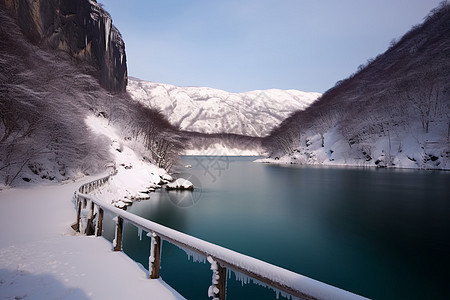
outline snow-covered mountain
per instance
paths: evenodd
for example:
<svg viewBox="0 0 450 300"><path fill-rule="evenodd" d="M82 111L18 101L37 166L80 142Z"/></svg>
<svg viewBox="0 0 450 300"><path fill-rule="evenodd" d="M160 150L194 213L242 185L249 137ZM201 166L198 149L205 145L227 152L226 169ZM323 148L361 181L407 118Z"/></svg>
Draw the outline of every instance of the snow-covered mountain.
<svg viewBox="0 0 450 300"><path fill-rule="evenodd" d="M417 168L450 169L450 59L450 4L443 2L440 6L432 11L426 18L424 23L414 27L384 53L360 66L357 72L348 78L339 82L306 110L297 112L287 119L267 137L263 140L263 145L269 152L272 159L278 162L305 164L375 166L382 167Z"/></svg>
<svg viewBox="0 0 450 300"><path fill-rule="evenodd" d="M3 10L4 4L0 1L0 189L7 187L37 183L44 180L57 181L66 181L105 171L105 164L125 165L127 169L136 169L143 165L153 163L162 168L169 169L176 161L185 141L177 130L158 112L152 110L140 103L132 100L127 93L117 92L127 81L119 81L111 77L109 82L104 81L102 70L83 59L74 59L72 50L63 51L54 49L46 44L47 38L42 36L42 43L35 45L23 33L14 14ZM93 117L102 120L117 133L114 137L96 133L93 129L100 126L95 122L93 128L88 123ZM123 154L133 152L137 159L119 158L115 152ZM34 6L25 1L21 3L34 12ZM101 8L94 2L82 1L97 9ZM53 11L59 11L58 6L51 6ZM108 72L115 70L105 67ZM25 10L24 6L20 10L21 14ZM137 163L138 157L143 163ZM120 77L121 71L115 73Z"/></svg>
<svg viewBox="0 0 450 300"><path fill-rule="evenodd" d="M242 93L231 93L221 90L204 87L179 87L167 84L148 82L129 77L127 89L132 98L146 104L152 108L159 109L169 120L172 124L177 125L183 130L205 133L231 133L252 136L266 136L272 128L278 125L286 118L295 111L305 109L315 101L322 94L313 92L304 92L296 90L280 90L276 89L251 91Z"/></svg>

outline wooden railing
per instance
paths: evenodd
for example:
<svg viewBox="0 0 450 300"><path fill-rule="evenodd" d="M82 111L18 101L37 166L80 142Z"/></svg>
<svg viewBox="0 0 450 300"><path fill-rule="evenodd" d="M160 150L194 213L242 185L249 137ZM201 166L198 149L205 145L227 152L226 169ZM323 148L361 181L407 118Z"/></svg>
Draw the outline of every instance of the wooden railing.
<svg viewBox="0 0 450 300"><path fill-rule="evenodd" d="M183 249L201 256L205 257L210 264L213 275L212 285L208 288L208 295L216 299L225 299L226 293L226 274L227 268L252 278L283 293L303 299L366 299L366 298L312 279L254 258L236 252L177 231L115 207L87 194L94 189L106 183L112 175L108 175L92 182L82 185L74 195L77 202L77 222L72 228L87 234L102 235L103 212L107 211L116 216L116 223L115 238L113 244L114 251L122 251L122 237L124 220L140 229L146 231L151 239L149 266L149 279L159 278L159 273L161 258L161 244L163 240L171 243ZM81 209L86 208L89 202L89 212L86 226L81 226ZM98 215L96 225L93 224L94 216L94 206L97 206Z"/></svg>

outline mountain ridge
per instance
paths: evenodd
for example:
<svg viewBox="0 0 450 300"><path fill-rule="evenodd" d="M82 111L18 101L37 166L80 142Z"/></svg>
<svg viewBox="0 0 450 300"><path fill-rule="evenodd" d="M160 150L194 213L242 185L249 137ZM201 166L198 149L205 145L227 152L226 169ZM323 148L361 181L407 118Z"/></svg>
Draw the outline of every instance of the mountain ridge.
<svg viewBox="0 0 450 300"><path fill-rule="evenodd" d="M159 109L169 120L173 124L184 130L210 134L219 133L228 133L260 137L268 134L270 130L290 114L299 109L304 109L316 100L322 94L311 92L304 92L296 90L282 90L276 89L260 90L238 93L232 93L217 89L206 87L178 87L173 85L146 81L130 77L127 89L132 98L152 108Z"/></svg>
<svg viewBox="0 0 450 300"><path fill-rule="evenodd" d="M322 97L305 110L296 113L282 122L262 143L271 154L271 159L278 159L287 163L372 166L387 167L448 169L450 153L449 139L450 135L450 75L448 71L450 67L450 5L445 1L439 7L431 11L422 24L414 27L384 53L360 66L358 71L345 80L337 82L335 86L324 93Z"/></svg>

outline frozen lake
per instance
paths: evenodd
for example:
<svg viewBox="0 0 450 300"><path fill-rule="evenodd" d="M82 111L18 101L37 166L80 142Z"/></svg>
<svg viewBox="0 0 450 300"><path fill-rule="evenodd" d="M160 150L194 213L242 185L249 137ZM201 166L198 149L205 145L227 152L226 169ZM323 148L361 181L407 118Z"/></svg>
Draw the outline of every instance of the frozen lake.
<svg viewBox="0 0 450 300"><path fill-rule="evenodd" d="M156 222L205 240L263 260L329 284L375 299L435 299L450 298L450 286L447 279L450 266L450 172L432 171L281 166L253 163L254 157L183 157L183 164L193 168L180 167L181 176L192 181L197 187L194 192L159 191L151 194L151 199L135 203L127 210ZM208 299L207 290L212 279L208 264L188 262L186 253L164 241L162 251L161 277L188 299ZM139 238L135 227L125 224L124 252L148 267L149 242L147 237ZM227 290L229 299L275 299L275 292L253 284L242 287L232 273ZM113 232L111 223L104 235L112 239Z"/></svg>

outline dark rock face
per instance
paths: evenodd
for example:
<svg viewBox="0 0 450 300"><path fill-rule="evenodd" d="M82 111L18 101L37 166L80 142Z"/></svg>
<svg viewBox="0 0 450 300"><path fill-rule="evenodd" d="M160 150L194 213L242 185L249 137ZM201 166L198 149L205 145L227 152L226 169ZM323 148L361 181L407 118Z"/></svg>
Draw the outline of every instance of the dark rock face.
<svg viewBox="0 0 450 300"><path fill-rule="evenodd" d="M111 16L94 0L0 0L0 4L11 14L15 17L24 34L34 43L47 45L51 48L65 51L75 58L88 62L99 71L98 78L102 86L112 92L124 92L127 84L127 70L125 46L120 33L112 23Z"/></svg>

